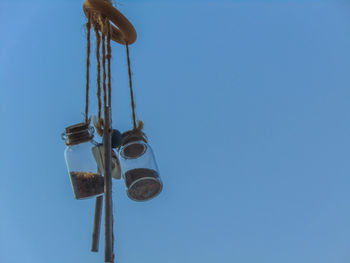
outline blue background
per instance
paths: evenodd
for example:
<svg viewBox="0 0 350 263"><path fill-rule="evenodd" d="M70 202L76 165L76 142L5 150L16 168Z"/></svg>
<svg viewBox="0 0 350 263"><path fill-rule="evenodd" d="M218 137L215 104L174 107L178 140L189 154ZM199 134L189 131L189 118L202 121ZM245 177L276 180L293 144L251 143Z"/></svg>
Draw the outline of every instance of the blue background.
<svg viewBox="0 0 350 263"><path fill-rule="evenodd" d="M233 262L246 263L345 263L350 261L350 194L349 190L350 106L350 2L337 0L241 1L123 1L116 5L134 24L138 32L138 40L131 48L138 119L145 121L145 129L156 155L164 185L163 193L151 202L137 203L127 199L123 181L115 181L113 186L116 236L116 261L123 263ZM34 262L65 263L78 262L103 262L103 240L99 254L90 253L94 200L78 201L74 200L63 156L65 146L59 137L65 127L83 120L85 73L85 18L82 11L82 1L18 1L0 0L0 92L1 134L0 163L1 170L0 195L0 263ZM112 79L113 83L113 125L123 131L131 128L125 49L113 43ZM96 114L95 81L95 66L92 66L91 113Z"/></svg>

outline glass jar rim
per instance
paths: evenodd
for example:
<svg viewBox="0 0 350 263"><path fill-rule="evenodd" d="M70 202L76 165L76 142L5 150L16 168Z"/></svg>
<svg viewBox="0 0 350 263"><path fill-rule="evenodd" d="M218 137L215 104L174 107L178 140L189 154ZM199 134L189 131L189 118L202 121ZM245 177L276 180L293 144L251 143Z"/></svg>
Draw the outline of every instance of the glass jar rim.
<svg viewBox="0 0 350 263"><path fill-rule="evenodd" d="M66 128L66 131L61 134L61 137L63 141L64 139L66 145L68 146L73 145L92 140L94 136L94 131L95 131L94 127L88 125L88 123L84 128L84 123L80 123L80 124L73 125Z"/></svg>
<svg viewBox="0 0 350 263"><path fill-rule="evenodd" d="M148 201L156 197L161 193L163 189L163 185L162 181L158 176L157 178L151 177L142 177L132 182L128 188L129 189L130 189L136 184L144 180L151 180L157 182L159 184L159 188L156 194L155 194L150 198L143 200L139 200L134 198L130 195L128 190L127 189L127 194L129 198L133 200L133 201L142 202Z"/></svg>
<svg viewBox="0 0 350 263"><path fill-rule="evenodd" d="M135 159L140 157L145 154L146 151L149 146L147 143L140 139L141 140L133 141L132 141L124 145L120 146L119 150L119 154L125 159ZM128 147L134 144L142 144L143 146L144 147L142 152L136 156L134 157L127 156L124 154L124 150Z"/></svg>

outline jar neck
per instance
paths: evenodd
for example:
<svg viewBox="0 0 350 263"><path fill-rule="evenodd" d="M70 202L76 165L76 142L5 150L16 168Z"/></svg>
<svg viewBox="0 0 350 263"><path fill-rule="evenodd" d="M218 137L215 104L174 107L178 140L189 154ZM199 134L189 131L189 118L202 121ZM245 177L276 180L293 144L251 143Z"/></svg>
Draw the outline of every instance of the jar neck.
<svg viewBox="0 0 350 263"><path fill-rule="evenodd" d="M66 139L65 143L67 147L68 146L72 146L87 142L91 141L93 138L93 136L85 135L83 136L82 136Z"/></svg>
<svg viewBox="0 0 350 263"><path fill-rule="evenodd" d="M139 141L143 141L143 142L147 143L147 138L145 134L143 132L139 131L132 130L130 131L124 132L122 135L122 141L121 146L123 146L131 142Z"/></svg>
<svg viewBox="0 0 350 263"><path fill-rule="evenodd" d="M78 123L80 124L73 125L66 128L66 131L63 136L65 140L65 144L68 146L77 145L81 143L87 142L93 139L93 133L94 131L92 127L90 127L88 123Z"/></svg>

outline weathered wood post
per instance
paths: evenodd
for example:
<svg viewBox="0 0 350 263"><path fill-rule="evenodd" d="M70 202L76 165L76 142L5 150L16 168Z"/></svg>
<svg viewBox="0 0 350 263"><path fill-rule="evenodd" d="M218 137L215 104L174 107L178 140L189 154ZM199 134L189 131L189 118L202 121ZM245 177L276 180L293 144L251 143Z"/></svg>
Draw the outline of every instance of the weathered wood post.
<svg viewBox="0 0 350 263"><path fill-rule="evenodd" d="M93 226L92 243L91 251L94 252L98 252L99 243L100 233L101 218L102 212L103 200L103 196L100 196L96 198L95 209L94 222Z"/></svg>
<svg viewBox="0 0 350 263"><path fill-rule="evenodd" d="M111 135L112 131L111 126L111 110L110 105L108 106L105 105L104 110L104 130L103 141L105 152L104 161L105 159L105 169L104 174L105 184L104 193L105 197L104 200L105 216L104 220L105 226L105 262L112 263L114 262L113 243L113 217L112 194L112 174L111 176L112 168L112 158Z"/></svg>

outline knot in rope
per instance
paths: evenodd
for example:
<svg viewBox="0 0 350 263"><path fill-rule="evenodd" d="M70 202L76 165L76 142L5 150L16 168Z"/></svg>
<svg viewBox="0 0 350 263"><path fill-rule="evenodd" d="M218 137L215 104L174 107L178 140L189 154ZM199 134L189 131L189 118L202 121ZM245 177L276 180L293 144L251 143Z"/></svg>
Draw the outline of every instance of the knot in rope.
<svg viewBox="0 0 350 263"><path fill-rule="evenodd" d="M135 141L141 140L145 142L146 144L148 141L148 139L146 135L142 130L144 125L142 121L138 121L138 125L133 129L123 133L122 136L122 145L124 145L130 142Z"/></svg>

